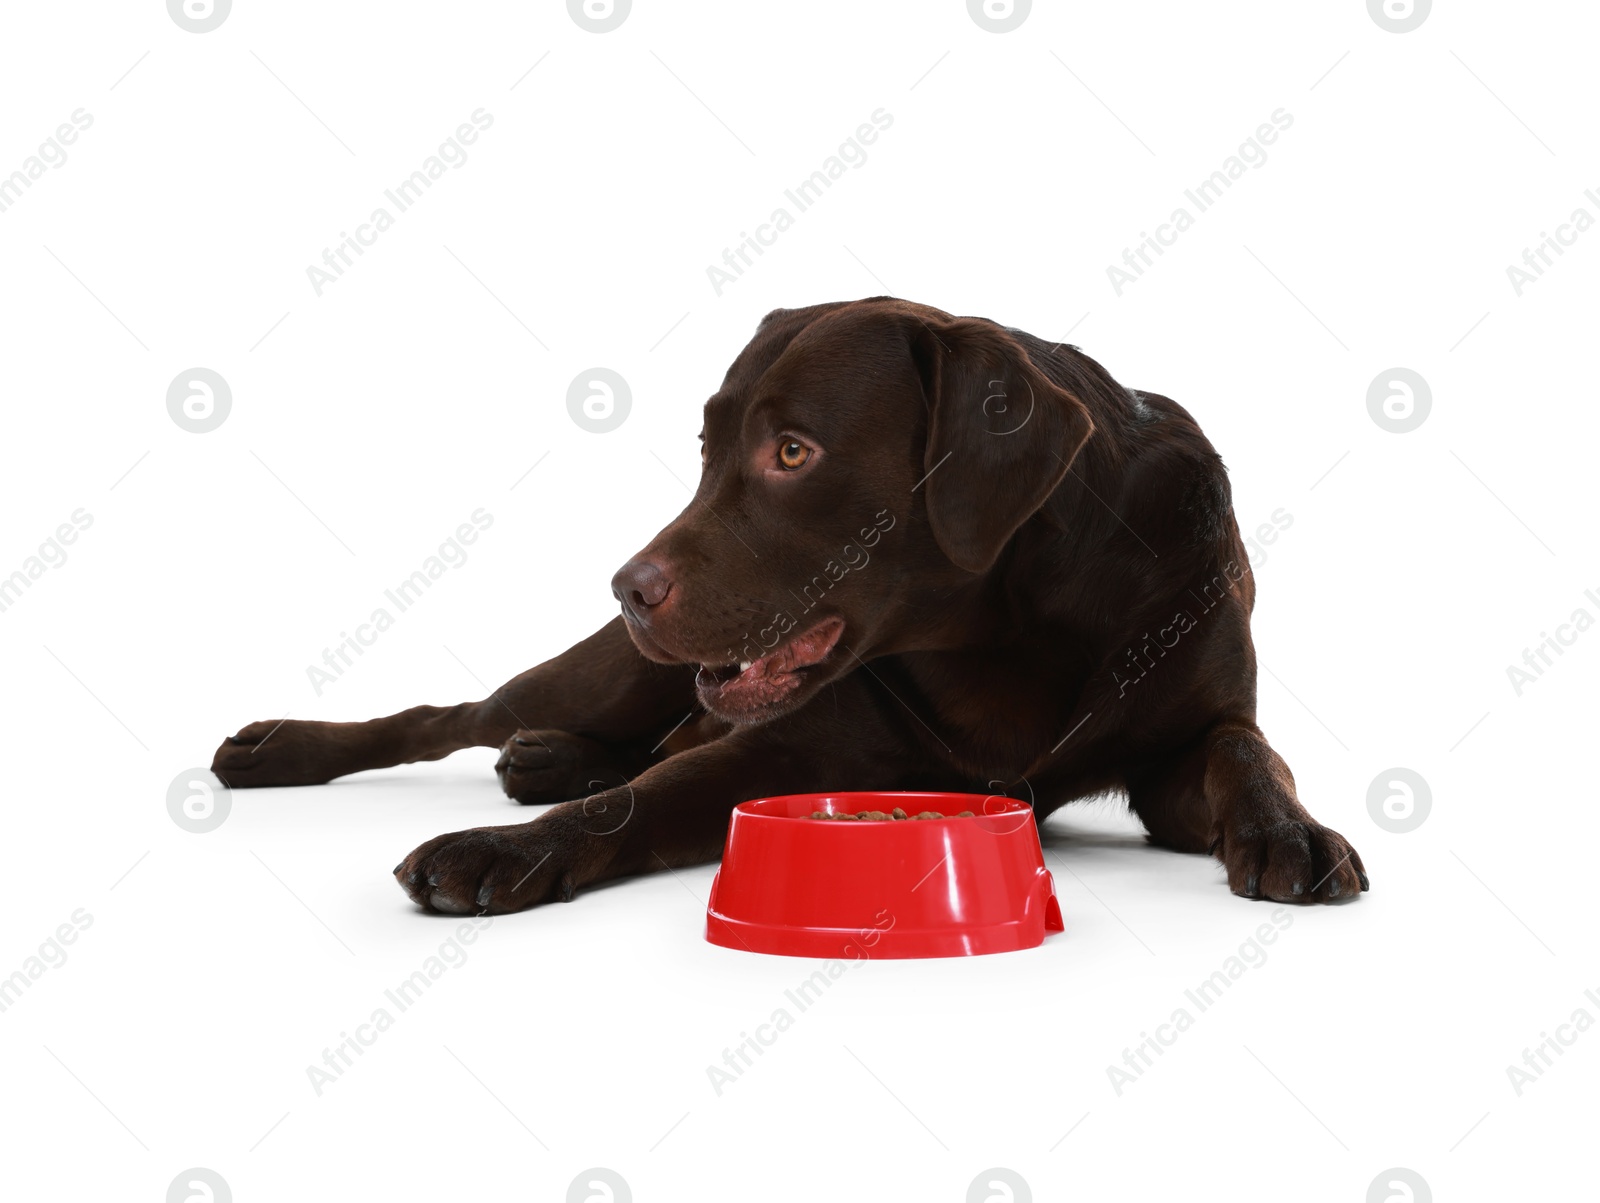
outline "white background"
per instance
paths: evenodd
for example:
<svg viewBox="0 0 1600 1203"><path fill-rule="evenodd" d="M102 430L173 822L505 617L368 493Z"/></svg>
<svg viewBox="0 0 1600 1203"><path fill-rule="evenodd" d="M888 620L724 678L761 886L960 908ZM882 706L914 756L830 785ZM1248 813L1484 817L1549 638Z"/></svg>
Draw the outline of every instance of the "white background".
<svg viewBox="0 0 1600 1203"><path fill-rule="evenodd" d="M558 3L431 6L240 1L215 32L192 34L145 1L11 6L0 43L0 175L17 169L79 107L94 123L0 218L6 392L0 576L17 569L80 506L94 523L0 618L5 675L7 883L0 976L18 969L80 907L93 924L1 1017L8 1195L159 1201L180 1169L208 1166L243 1200L478 1196L557 1201L586 1166L613 1168L639 1199L960 1199L988 1166L1019 1173L1036 1198L1361 1199L1387 1166L1414 1169L1439 1200L1565 1197L1594 1129L1600 1034L1586 1033L1519 1097L1505 1072L1600 989L1592 932L1596 633L1585 632L1519 697L1505 670L1600 591L1593 533L1595 230L1518 296L1505 271L1600 186L1593 127L1593 6L1442 3L1414 33L1385 32L1360 4L1040 4L1014 33L984 31L959 3L638 4L614 33L585 32ZM698 408L767 309L885 292L1079 343L1126 384L1178 398L1228 460L1241 526L1294 518L1257 568L1262 723L1315 814L1359 847L1373 890L1350 906L1298 910L1268 956L1119 1096L1106 1074L1272 913L1229 894L1214 862L1149 849L1119 800L1073 808L1043 832L1068 928L1034 952L967 960L871 963L851 971L719 1098L706 1075L814 966L711 948L700 939L711 867L641 880L493 923L452 970L319 1098L305 1073L457 928L411 908L388 872L414 844L443 831L526 818L498 793L489 749L301 791L240 792L220 829L195 836L168 819L166 787L250 719L357 718L469 698L561 650L611 615L610 573L683 505L697 469ZM426 597L320 697L305 672L479 506L495 524ZM319 298L305 271L479 107L495 121L454 168ZM893 128L735 284L716 296L705 271L881 107ZM1281 107L1293 126L1139 281L1116 294L1105 271ZM595 365L621 372L634 394L628 422L599 436L568 419L567 384ZM219 430L192 435L167 416L167 385L195 365L226 377L234 407ZM1396 365L1427 379L1434 407L1418 430L1390 434L1367 414L1368 384ZM1368 785L1396 765L1423 775L1433 810L1410 834L1389 833L1368 814Z"/></svg>

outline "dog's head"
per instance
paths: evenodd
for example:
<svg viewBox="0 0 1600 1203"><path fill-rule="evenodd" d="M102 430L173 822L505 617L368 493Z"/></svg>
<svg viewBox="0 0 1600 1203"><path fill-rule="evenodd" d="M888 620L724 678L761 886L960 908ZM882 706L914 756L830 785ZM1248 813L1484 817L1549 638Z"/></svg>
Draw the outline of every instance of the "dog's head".
<svg viewBox="0 0 1600 1203"><path fill-rule="evenodd" d="M689 506L616 574L612 585L635 644L652 661L699 664L698 695L709 711L736 723L757 723L794 709L824 686L875 655L937 646L943 605L989 573L1015 533L1049 498L1093 428L1080 399L1050 381L1013 336L997 325L887 298L873 299L769 314L704 408L702 479Z"/></svg>

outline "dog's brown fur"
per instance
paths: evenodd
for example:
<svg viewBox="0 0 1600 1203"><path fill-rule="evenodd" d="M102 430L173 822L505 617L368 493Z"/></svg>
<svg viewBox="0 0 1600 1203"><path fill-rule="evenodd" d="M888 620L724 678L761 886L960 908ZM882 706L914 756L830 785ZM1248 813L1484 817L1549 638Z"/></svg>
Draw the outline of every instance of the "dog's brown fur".
<svg viewBox="0 0 1600 1203"><path fill-rule="evenodd" d="M1294 903L1349 898L1368 887L1359 855L1300 806L1291 772L1255 726L1256 664L1248 625L1255 591L1222 462L1187 412L1168 398L1128 391L1077 349L889 297L771 313L705 406L705 466L695 499L613 581L625 613L565 653L515 678L486 700L448 708L420 707L366 723L253 723L222 744L212 767L232 787L315 784L352 772L441 757L466 746L501 746L497 771L507 795L524 804L559 803L531 822L451 833L421 844L394 871L414 901L437 912L517 911L620 876L712 861L720 854L731 806L756 796L813 791L928 788L1021 794L1042 817L1068 801L1120 788L1157 845L1219 857L1234 893ZM751 688L718 686L739 660L757 660ZM815 654L842 621L842 632L821 662L783 671Z"/></svg>

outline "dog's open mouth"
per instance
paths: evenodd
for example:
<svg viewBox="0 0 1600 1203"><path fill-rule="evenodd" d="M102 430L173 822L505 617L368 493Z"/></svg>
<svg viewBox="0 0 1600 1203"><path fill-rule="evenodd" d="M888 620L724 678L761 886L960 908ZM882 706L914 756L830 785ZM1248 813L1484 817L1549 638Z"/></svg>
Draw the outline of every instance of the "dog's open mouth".
<svg viewBox="0 0 1600 1203"><path fill-rule="evenodd" d="M696 684L698 696L707 709L731 719L751 717L786 700L800 688L808 670L814 669L830 656L843 633L844 623L840 617L830 617L807 629L758 659L719 666L703 665L698 670Z"/></svg>

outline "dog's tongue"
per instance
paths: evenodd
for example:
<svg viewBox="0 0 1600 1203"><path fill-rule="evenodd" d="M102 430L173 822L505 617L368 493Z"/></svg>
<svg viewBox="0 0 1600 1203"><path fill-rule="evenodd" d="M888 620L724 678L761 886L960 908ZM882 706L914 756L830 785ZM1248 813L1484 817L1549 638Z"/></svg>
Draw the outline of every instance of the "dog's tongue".
<svg viewBox="0 0 1600 1203"><path fill-rule="evenodd" d="M766 676L784 674L818 663L831 652L844 628L842 620L831 617L793 639L778 651L752 663L750 671Z"/></svg>
<svg viewBox="0 0 1600 1203"><path fill-rule="evenodd" d="M795 637L778 650L751 662L735 673L732 669L700 673L697 681L703 700L716 703L719 710L754 711L781 700L799 686L798 670L817 664L827 657L843 634L843 619L829 618Z"/></svg>

